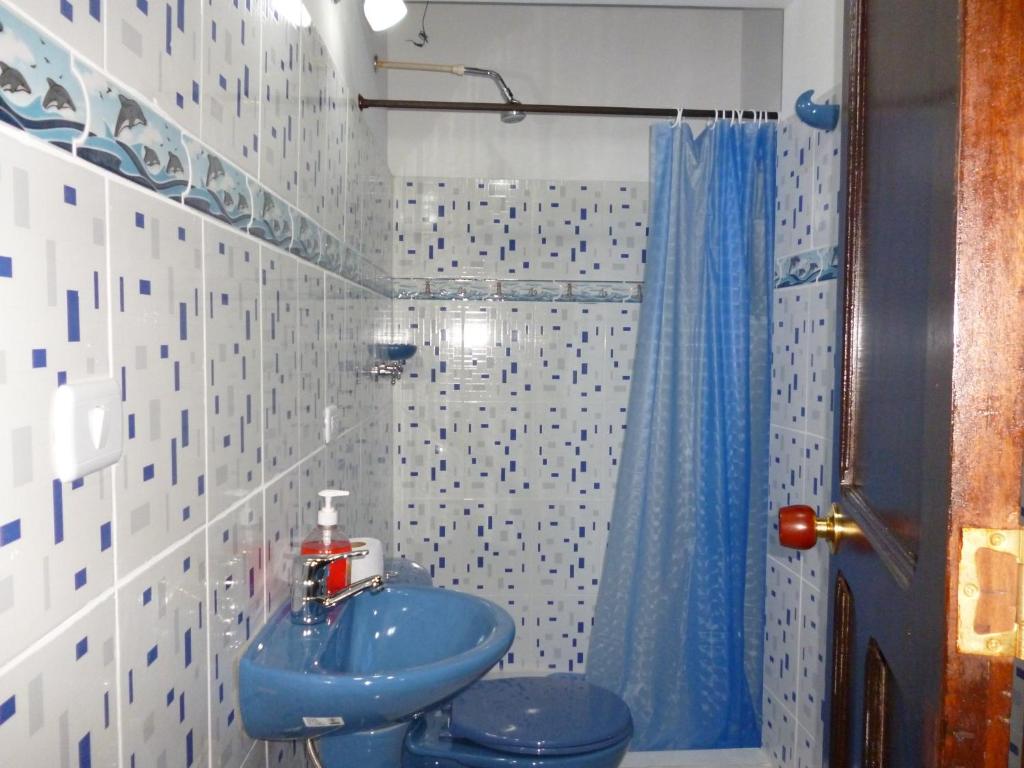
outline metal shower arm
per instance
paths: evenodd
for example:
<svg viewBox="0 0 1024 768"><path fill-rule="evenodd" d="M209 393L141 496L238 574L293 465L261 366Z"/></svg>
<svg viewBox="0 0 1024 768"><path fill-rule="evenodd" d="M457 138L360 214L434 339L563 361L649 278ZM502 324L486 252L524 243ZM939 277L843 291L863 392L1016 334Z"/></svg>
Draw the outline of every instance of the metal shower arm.
<svg viewBox="0 0 1024 768"><path fill-rule="evenodd" d="M463 67L465 75L484 77L490 78L495 83L507 103L518 103L511 90L507 85L502 76L494 70L472 67Z"/></svg>
<svg viewBox="0 0 1024 768"><path fill-rule="evenodd" d="M507 103L514 104L518 103L511 90L498 72L488 69L461 65L439 64L388 60L374 57L374 69L389 69L439 72L460 76L466 75L489 78L495 83Z"/></svg>

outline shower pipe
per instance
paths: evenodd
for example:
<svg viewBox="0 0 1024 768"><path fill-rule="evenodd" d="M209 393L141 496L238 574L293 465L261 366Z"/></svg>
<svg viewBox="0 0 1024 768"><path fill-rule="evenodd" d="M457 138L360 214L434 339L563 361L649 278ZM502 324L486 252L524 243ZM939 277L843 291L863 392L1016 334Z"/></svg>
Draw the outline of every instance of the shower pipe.
<svg viewBox="0 0 1024 768"><path fill-rule="evenodd" d="M778 120L778 111L693 109L601 106L556 104L528 104L517 101L499 73L490 70L456 65L394 61L374 58L374 69L395 69L438 72L460 76L470 75L487 77L493 79L506 101L502 103L381 99L368 99L358 94L358 105L360 110L377 108L422 111L491 112L502 113L505 122L517 122L528 114L628 117L653 117L703 119L730 119L739 118L749 120ZM511 105L514 110L515 116L508 110Z"/></svg>
<svg viewBox="0 0 1024 768"><path fill-rule="evenodd" d="M517 108L520 103L499 73L493 70L461 65L442 65L426 63L384 60L374 56L374 69L391 69L425 71L440 72L460 76L466 75L491 79L497 87L506 105L513 108L500 110L502 123L512 124L521 122L527 115Z"/></svg>

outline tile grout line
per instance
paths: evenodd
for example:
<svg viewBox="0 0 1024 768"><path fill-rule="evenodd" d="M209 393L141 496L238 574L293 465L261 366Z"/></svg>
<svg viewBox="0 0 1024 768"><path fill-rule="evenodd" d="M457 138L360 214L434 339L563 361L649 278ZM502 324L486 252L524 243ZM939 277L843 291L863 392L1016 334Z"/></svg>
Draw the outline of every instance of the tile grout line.
<svg viewBox="0 0 1024 768"><path fill-rule="evenodd" d="M210 363L208 335L208 328L212 311L212 302L208 293L207 275L208 271L206 222L202 221L200 229L203 301L204 300L202 329L203 337L203 363L202 368L204 425L203 444L205 477L210 478L210 461L209 448L211 427L209 421L209 402L210 392L209 369ZM204 494L205 520L204 543L205 590L206 642L207 742L208 765L213 766L213 686L210 671L213 619L210 596L212 587L209 538L210 516L210 494Z"/></svg>
<svg viewBox="0 0 1024 768"><path fill-rule="evenodd" d="M22 130L10 126L0 120L0 134L13 139L28 147L39 151L51 157L58 158L111 183L120 185L124 188L172 206L183 206L187 213L209 225L219 227L225 231L243 238L255 248L266 247L274 250L277 255L284 256L317 269L324 273L357 287L363 288L386 300L394 300L389 296L383 295L373 288L361 285L343 274L329 270L314 262L308 261L252 234L245 230L233 228L221 221L203 215L178 201L161 195L143 186L133 183L114 174L108 173L78 156L55 147L48 142L39 140Z"/></svg>
<svg viewBox="0 0 1024 768"><path fill-rule="evenodd" d="M264 533L264 555L265 549L267 522L265 496L269 483L265 470L265 463L261 462L260 472L261 482L248 496L226 508L215 516L210 515L213 507L208 495L204 500L204 522L194 530L155 555L145 563L125 574L120 574L118 553L119 545L116 536L111 554L113 574L112 583L85 605L23 650L4 668L9 669L11 664L20 662L55 641L57 636L113 597L115 644L115 701L118 709L116 719L116 737L119 763L123 765L126 747L126 735L124 721L127 716L123 701L122 667L124 663L120 622L122 609L120 593L123 587L141 576L190 543L195 543L195 536L203 535L206 560L204 578L207 598L212 585L212 567L210 557L210 526L232 514L259 495L264 499L261 515ZM114 333L112 293L112 283L114 276L112 261L110 202L113 181L142 194L152 195L166 204L177 203L184 206L183 200L173 201L143 188L128 184L125 180L102 173L93 165L73 153L69 155L59 153L60 158L73 167L80 163L82 168L88 167L88 172L103 180L104 202L104 215L106 234L105 252L107 273L107 322L108 372L114 376ZM203 434L203 466L208 478L210 465L209 383L207 365L209 352L208 319L204 316L203 331L203 398L204 427ZM211 631L211 602L207 599L207 605L201 615L207 622L206 672L208 759L212 763L213 756L212 711L212 686L210 658L212 652ZM116 465L110 471L112 526L117 530L118 512L117 483L118 469ZM253 241L257 250L269 245L272 252L280 251L282 257L287 256L296 260L292 263L295 270L299 270L298 264L304 263L292 254L256 239L248 231L230 230L234 233ZM202 283L205 299L208 292L207 265L207 247L204 237L201 245L203 270ZM315 266L322 275L331 275L341 280L343 284L360 285L344 275L329 271L314 262L304 262L311 266ZM325 446L321 445L300 459L290 468L281 474L294 470L323 450ZM204 236L208 227L213 222L184 207L190 216L195 216L201 232ZM343 439L359 432L367 422L358 421L340 434L336 439ZM105 74L107 70L105 64L108 58L108 31L104 24L103 55L104 66L96 68ZM267 573L264 567L264 614L268 610L266 594ZM262 309L261 305L261 337L259 341L262 374L263 341L262 334ZM202 135L204 109L199 109L199 134ZM262 451L266 425L261 421L260 442ZM79 56L71 46L65 45L73 61ZM58 154L49 144L44 147L33 144L38 149ZM322 308L324 328L326 328L326 294ZM262 378L260 384L260 406L262 411L264 388ZM32 138L18 130L20 141ZM154 111L163 116L163 109L153 103ZM345 169L348 162L348 143L346 140ZM264 746L265 759L269 759L269 747ZM323 358L326 362L326 337L325 333ZM228 230L222 222L215 223L223 229ZM200 45L200 56L205 50L205 46ZM263 170L258 165L257 179ZM389 296L380 296L381 300L388 301ZM298 423L301 437L301 413ZM323 382L324 392L326 397L326 382ZM252 746L245 759L253 752ZM28 21L29 26L34 26L34 22ZM204 14L200 8L200 20ZM200 33L204 29L200 21ZM378 295L374 289L367 289ZM73 64L72 71L77 72ZM183 136L188 131L182 130Z"/></svg>
<svg viewBox="0 0 1024 768"><path fill-rule="evenodd" d="M57 625L42 635L0 667L0 676L6 674L18 664L50 643L71 626L84 618L103 602L118 593L121 587L135 580L148 570L171 555L200 534L206 532L211 526L220 522L265 491L267 486L259 485L247 495L212 518L156 554L144 563L120 577L113 579L110 585ZM318 448L292 465L273 480L272 484L288 473L295 470L323 449Z"/></svg>
<svg viewBox="0 0 1024 768"><path fill-rule="evenodd" d="M117 707L117 747L119 764L124 765L124 706L122 688L123 651L120 626L122 609L120 597L121 575L119 565L120 536L118 524L119 518L117 484L118 472L121 457L111 468L111 525L113 529L111 563L113 574L112 584L114 616L115 650L115 667L116 687L115 700ZM111 199L109 179L103 178L104 196L105 248L106 255L108 364L109 376L114 377L114 361L113 279L112 233L110 211ZM121 396L123 402L124 394L123 390Z"/></svg>
<svg viewBox="0 0 1024 768"><path fill-rule="evenodd" d="M39 34L45 34L52 35L55 41L66 49L69 56L69 70L79 81L80 87L84 81L76 65L80 61L123 89L144 100L147 106L151 108L161 117L169 121L181 134L183 144L186 136L194 139L196 143L211 151L221 154L228 154L214 147L202 138L203 116L204 111L200 103L200 128L197 135L179 124L178 120L165 110L153 99L141 93L135 88L125 85L121 79L110 74L108 68L104 65L97 65L93 59L87 56L83 56L76 48L68 44L62 36L36 20L27 16L22 17L23 11L6 5L22 22ZM193 182L195 174L191 161L191 156L186 152L189 169L189 182L180 200L173 200L143 186L128 183L134 188L140 188L148 193L166 201L175 203L187 208L184 199L188 192L195 186ZM247 189L249 180L275 194L278 194L261 180L260 171L261 157L257 152L257 170L255 174L251 174L241 168L236 169L245 177ZM343 251L350 250L356 253L361 261L369 263L379 271L383 272L363 252L347 246L345 242L345 227L341 227L342 236L336 238L341 244ZM35 145L42 144L53 149L53 145L47 141L40 141L26 131L11 127L6 129L23 136ZM334 230L330 230L317 222L316 218L299 209L298 205L292 205L288 203L290 209L294 208L299 214L307 218L322 230L328 230L333 237ZM260 126L259 120L262 113L262 98L259 94L259 85L262 81L261 75L257 74L257 126ZM76 151L64 154L66 159L68 155L92 168L94 172L98 172L98 167L80 157ZM75 147L86 140L88 131L88 122L87 122L80 136L72 142ZM202 68L205 58L201 49L200 58L200 77L204 74ZM85 108L88 121L91 109L90 102L86 99ZM250 237L256 237L246 230L236 229L235 231ZM201 12L200 17L200 32L204 27L205 20ZM262 24L260 24L260 46L258 50L262 53ZM347 178L348 148L346 141L346 176ZM250 226L255 217L254 208L250 216ZM262 73L262 64L256 68ZM89 89L83 87L83 91L87 94ZM340 69L337 64L333 64L336 69ZM104 24L104 35L106 35L106 29ZM117 177L121 182L126 180ZM259 240L262 244L268 241ZM309 262L315 265L320 266L315 262ZM293 226L293 241L295 235ZM390 274L384 277L391 278ZM290 250L285 248L285 253ZM288 217L291 218L291 210ZM390 298L388 295L382 298Z"/></svg>
<svg viewBox="0 0 1024 768"><path fill-rule="evenodd" d="M799 725L799 694L801 687L800 658L803 628L802 613L804 580L800 577L797 581L798 587L797 609L793 612L797 619L796 630L796 656L793 661L796 665L796 675L792 716L794 725L793 740L791 746L791 757L795 760Z"/></svg>
<svg viewBox="0 0 1024 768"><path fill-rule="evenodd" d="M255 250L257 267L256 280L256 289L257 313L259 317L259 367L259 404L260 426L259 434L260 454L260 492L262 499L260 517L263 522L263 540L260 544L260 548L263 552L263 600L261 600L264 618L270 601L266 557L266 489L277 479L268 480L266 462L266 413L263 408L264 399L266 362L263 357L263 317L266 307L263 294L265 288L263 274L263 246L257 246ZM270 753L269 743L263 750L264 756L268 757ZM256 217L256 201L253 199L253 217ZM238 698L241 690L233 694ZM214 765L211 758L210 766ZM242 654L238 657L241 661Z"/></svg>

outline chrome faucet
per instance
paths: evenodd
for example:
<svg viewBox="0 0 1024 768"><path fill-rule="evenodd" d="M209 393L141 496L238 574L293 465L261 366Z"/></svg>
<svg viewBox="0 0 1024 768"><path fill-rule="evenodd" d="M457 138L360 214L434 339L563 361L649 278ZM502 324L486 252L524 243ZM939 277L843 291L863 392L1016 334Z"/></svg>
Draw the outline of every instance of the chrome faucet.
<svg viewBox="0 0 1024 768"><path fill-rule="evenodd" d="M293 623L314 624L323 622L329 609L348 599L368 590L375 592L380 591L384 585L383 575L375 575L360 580L335 593L330 593L327 586L327 578L330 565L337 561L358 559L366 556L369 550L362 549L326 555L297 555L295 562L295 574L292 587L291 614Z"/></svg>

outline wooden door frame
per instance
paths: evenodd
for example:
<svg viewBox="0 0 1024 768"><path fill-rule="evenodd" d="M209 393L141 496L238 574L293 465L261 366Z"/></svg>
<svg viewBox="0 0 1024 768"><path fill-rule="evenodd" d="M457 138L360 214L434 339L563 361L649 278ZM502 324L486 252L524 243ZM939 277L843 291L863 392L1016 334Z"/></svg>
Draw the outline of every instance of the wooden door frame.
<svg viewBox="0 0 1024 768"><path fill-rule="evenodd" d="M1021 458L1024 447L1024 8L1019 0L960 0L960 120L958 132L955 285L953 308L951 467L945 595L947 620L943 652L943 665L940 701L929 704L921 763L941 765L985 765L1007 759L1012 659L965 655L957 652L957 607L961 530L966 527L1017 528L1020 508ZM848 111L844 281L844 311L841 380L844 395L839 424L839 490L845 506L897 583L905 589L915 574L916 558L891 532L857 487L855 466L858 408L859 291L862 281L865 126L865 56L862 29L865 0L848 0L846 107Z"/></svg>
<svg viewBox="0 0 1024 768"><path fill-rule="evenodd" d="M951 495L949 517L946 654L941 727L937 735L941 762L950 765L976 765L979 758L1006 760L1008 752L1012 660L957 653L958 568L963 527L1017 528L1021 482L1021 454L1024 449L1024 10L1019 0L961 0L961 72L954 320Z"/></svg>

